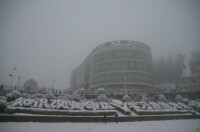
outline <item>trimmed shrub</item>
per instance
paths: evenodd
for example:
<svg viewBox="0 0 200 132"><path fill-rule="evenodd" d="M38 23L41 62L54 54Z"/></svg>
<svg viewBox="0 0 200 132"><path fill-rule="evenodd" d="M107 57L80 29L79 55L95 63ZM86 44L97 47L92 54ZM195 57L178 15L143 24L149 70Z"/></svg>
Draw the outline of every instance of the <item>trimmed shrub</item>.
<svg viewBox="0 0 200 132"><path fill-rule="evenodd" d="M80 102L85 99L84 98L84 97L78 94L74 95L73 94L70 98L70 100L77 101L75 102Z"/></svg>
<svg viewBox="0 0 200 132"><path fill-rule="evenodd" d="M52 100L56 98L52 92L50 92L46 94L46 98L48 101Z"/></svg>
<svg viewBox="0 0 200 132"><path fill-rule="evenodd" d="M67 94L63 94L58 97L59 99L68 100L70 99L71 95Z"/></svg>
<svg viewBox="0 0 200 132"><path fill-rule="evenodd" d="M186 104L187 105L188 105L190 101L188 100L190 99L184 98L182 101L182 103Z"/></svg>
<svg viewBox="0 0 200 132"><path fill-rule="evenodd" d="M148 99L146 94L143 94L141 100L141 102L148 102L150 100Z"/></svg>
<svg viewBox="0 0 200 132"><path fill-rule="evenodd" d="M78 90L78 94L85 94L85 89L83 88L79 88Z"/></svg>
<svg viewBox="0 0 200 132"><path fill-rule="evenodd" d="M200 104L197 104L197 106L196 111L200 112Z"/></svg>
<svg viewBox="0 0 200 132"><path fill-rule="evenodd" d="M135 102L137 102L141 101L142 96L139 94L137 94L133 96L132 97Z"/></svg>
<svg viewBox="0 0 200 132"><path fill-rule="evenodd" d="M175 100L177 102L182 102L183 98L181 95L176 95Z"/></svg>
<svg viewBox="0 0 200 132"><path fill-rule="evenodd" d="M105 94L105 89L103 88L99 88L95 91L97 95L104 94Z"/></svg>
<svg viewBox="0 0 200 132"><path fill-rule="evenodd" d="M8 100L8 101L12 101L20 97L21 96L23 95L18 91L16 90L15 90L11 91L11 92L6 94L6 96Z"/></svg>
<svg viewBox="0 0 200 132"><path fill-rule="evenodd" d="M96 100L102 102L109 102L109 101L108 97L104 94L99 94L101 95L98 95Z"/></svg>
<svg viewBox="0 0 200 132"><path fill-rule="evenodd" d="M4 100L7 101L7 97L3 96L0 96L0 100Z"/></svg>
<svg viewBox="0 0 200 132"><path fill-rule="evenodd" d="M132 100L130 96L128 95L124 95L122 99L124 102L130 102Z"/></svg>
<svg viewBox="0 0 200 132"><path fill-rule="evenodd" d="M69 99L77 102L81 102L81 101L85 100L85 95L83 94L85 90L83 88L79 88L81 89L76 90L70 97Z"/></svg>
<svg viewBox="0 0 200 132"><path fill-rule="evenodd" d="M197 107L197 102L195 101L190 101L188 105L194 109L198 108Z"/></svg>
<svg viewBox="0 0 200 132"><path fill-rule="evenodd" d="M45 95L43 94L35 94L31 95L31 98L45 98Z"/></svg>
<svg viewBox="0 0 200 132"><path fill-rule="evenodd" d="M165 95L163 94L159 94L158 97L158 101L162 102L166 102L165 103L169 101L167 100Z"/></svg>
<svg viewBox="0 0 200 132"><path fill-rule="evenodd" d="M5 110L7 106L7 102L4 100L0 99L0 113L4 113Z"/></svg>
<svg viewBox="0 0 200 132"><path fill-rule="evenodd" d="M30 94L26 93L22 93L22 97L26 98L30 98L31 97Z"/></svg>

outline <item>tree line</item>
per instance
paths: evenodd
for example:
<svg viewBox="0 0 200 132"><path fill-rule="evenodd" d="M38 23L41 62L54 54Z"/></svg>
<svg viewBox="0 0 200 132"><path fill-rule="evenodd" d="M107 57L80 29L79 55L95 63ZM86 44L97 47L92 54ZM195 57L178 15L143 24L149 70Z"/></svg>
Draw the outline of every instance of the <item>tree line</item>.
<svg viewBox="0 0 200 132"><path fill-rule="evenodd" d="M158 59L154 59L153 62L154 71L155 77L155 84L172 83L178 83L176 82L180 81L181 77L183 77L184 70L186 69L186 65L184 65L184 60L185 62L186 55L178 53L177 55L173 56L171 54L167 56L160 55L162 56Z"/></svg>

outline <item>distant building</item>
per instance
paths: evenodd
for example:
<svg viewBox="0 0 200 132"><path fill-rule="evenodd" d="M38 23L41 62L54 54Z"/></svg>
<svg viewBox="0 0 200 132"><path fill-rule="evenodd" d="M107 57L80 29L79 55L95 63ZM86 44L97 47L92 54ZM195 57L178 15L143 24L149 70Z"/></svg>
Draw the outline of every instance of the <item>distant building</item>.
<svg viewBox="0 0 200 132"><path fill-rule="evenodd" d="M191 70L192 75L191 73L191 79L192 83L194 83L198 89L199 86L200 88L200 51L196 51L194 52L193 52L191 57L189 61L189 65Z"/></svg>
<svg viewBox="0 0 200 132"><path fill-rule="evenodd" d="M95 89L99 87L104 87L107 93L110 94L135 93L148 92L152 90L154 77L153 71L151 50L149 46L143 43L134 41L124 40L120 40L118 41L114 41L108 42L101 44L94 49L80 65L76 69L72 71L71 78L70 86L71 90L75 90L81 88L81 87L85 88L90 92L94 92Z"/></svg>

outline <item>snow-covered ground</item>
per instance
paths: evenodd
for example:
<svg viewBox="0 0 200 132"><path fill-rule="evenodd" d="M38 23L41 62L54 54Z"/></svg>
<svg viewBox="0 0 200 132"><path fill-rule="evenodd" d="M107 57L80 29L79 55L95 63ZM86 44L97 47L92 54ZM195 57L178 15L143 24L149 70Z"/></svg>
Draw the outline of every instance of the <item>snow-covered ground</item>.
<svg viewBox="0 0 200 132"><path fill-rule="evenodd" d="M153 121L133 122L121 122L117 124L115 123L109 123L105 124L101 123L35 123L31 122L25 123L20 123L10 122L0 123L0 132L13 132L11 131L20 132L89 132L139 132L199 132L200 130L200 121L199 119L195 119L193 120L175 120L157 121Z"/></svg>

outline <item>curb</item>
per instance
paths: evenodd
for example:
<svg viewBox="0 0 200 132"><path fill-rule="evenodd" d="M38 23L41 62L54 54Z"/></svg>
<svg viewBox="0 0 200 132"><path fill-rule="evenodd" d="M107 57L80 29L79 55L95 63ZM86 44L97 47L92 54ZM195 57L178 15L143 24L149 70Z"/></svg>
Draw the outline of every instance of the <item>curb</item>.
<svg viewBox="0 0 200 132"><path fill-rule="evenodd" d="M71 116L60 116L54 115L56 116L50 115L27 115L19 115L5 114L1 114L0 117L0 122L103 122L105 121L104 117L99 117L101 116L95 117L88 116L82 117L84 116L79 117ZM147 115L149 116L144 115L146 116L141 116L123 117L119 117L118 120L120 122L125 122L144 121L150 121L165 120L169 120L188 119L200 119L200 115L155 115ZM114 117L107 117L106 120L108 122L114 122L116 121Z"/></svg>

